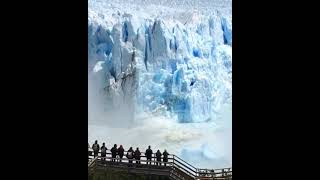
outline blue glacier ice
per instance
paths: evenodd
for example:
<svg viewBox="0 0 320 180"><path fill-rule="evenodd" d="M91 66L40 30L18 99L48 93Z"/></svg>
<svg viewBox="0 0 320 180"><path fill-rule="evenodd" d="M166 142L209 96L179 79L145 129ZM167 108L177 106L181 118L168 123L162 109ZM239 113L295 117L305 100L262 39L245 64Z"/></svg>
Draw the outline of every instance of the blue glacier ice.
<svg viewBox="0 0 320 180"><path fill-rule="evenodd" d="M148 144L157 149L167 149L169 153L175 154L199 168L219 168L232 166L231 120L232 112L232 25L231 0L88 0L88 100L89 128L88 141L92 142L97 139L101 142L105 141L109 144L122 143L126 146L131 146L143 148Z"/></svg>
<svg viewBox="0 0 320 180"><path fill-rule="evenodd" d="M232 97L232 24L230 16L224 16L218 11L213 11L208 15L202 16L194 12L184 14L183 18L177 20L159 16L154 18L118 11L109 11L110 16L100 14L89 9L88 28L88 73L96 90L94 94L105 109L115 109L124 104L130 105L133 118L142 113L152 113L173 118L182 123L203 122L214 120L222 105L227 103L231 103Z"/></svg>

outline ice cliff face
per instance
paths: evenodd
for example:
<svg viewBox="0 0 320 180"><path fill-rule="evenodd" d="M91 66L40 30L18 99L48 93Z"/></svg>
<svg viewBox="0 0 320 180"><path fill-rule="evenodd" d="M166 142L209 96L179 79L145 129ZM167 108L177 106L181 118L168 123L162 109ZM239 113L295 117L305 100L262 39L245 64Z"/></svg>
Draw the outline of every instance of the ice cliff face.
<svg viewBox="0 0 320 180"><path fill-rule="evenodd" d="M150 18L140 15L116 11L103 14L92 11L89 7L88 30L88 74L94 85L96 99L100 101L105 111L119 108L125 105L130 109L129 113L135 118L141 114L149 113L175 118L180 122L202 122L212 120L223 104L231 102L232 66L232 24L230 16L223 16L218 11L214 11L208 15L202 15L197 12L184 12L174 15L178 18L171 19L166 15Z"/></svg>

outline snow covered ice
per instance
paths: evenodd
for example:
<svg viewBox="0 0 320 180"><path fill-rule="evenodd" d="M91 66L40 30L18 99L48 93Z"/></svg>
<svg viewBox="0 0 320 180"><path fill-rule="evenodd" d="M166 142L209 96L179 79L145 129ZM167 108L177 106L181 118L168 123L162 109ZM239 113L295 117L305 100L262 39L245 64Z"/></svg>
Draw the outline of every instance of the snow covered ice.
<svg viewBox="0 0 320 180"><path fill-rule="evenodd" d="M219 166L231 166L231 124L232 80L232 30L231 1L194 1L188 0L171 2L166 0L148 1L97 1L89 0L88 31L89 127L89 141L97 140L115 143L142 147L149 143L157 148L164 148L191 161L200 167L219 168ZM126 140L112 135L117 131L126 132ZM192 161L197 159L215 160L215 163L202 163L206 161ZM136 132L148 134L148 137L140 136ZM230 153L225 153L225 147L229 148ZM217 132L220 132L219 138L225 141L217 139Z"/></svg>

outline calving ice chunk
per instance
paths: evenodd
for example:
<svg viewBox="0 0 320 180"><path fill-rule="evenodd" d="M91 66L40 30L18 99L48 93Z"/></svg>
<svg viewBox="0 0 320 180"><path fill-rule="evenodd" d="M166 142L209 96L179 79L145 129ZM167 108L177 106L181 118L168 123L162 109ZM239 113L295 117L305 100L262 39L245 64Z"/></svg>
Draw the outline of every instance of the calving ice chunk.
<svg viewBox="0 0 320 180"><path fill-rule="evenodd" d="M96 92L109 108L116 108L122 104L130 104L131 112L133 118L141 113L155 113L162 116L174 117L180 122L203 122L215 119L222 105L231 102L232 66L232 29L231 16L223 16L221 12L215 11L207 15L202 15L198 13L174 11L176 18L167 13L151 18L142 12L141 8L136 9L137 13L123 12L119 9L110 7L101 14L89 9L88 33L89 45L88 51L89 55L89 76L95 79L98 83Z"/></svg>
<svg viewBox="0 0 320 180"><path fill-rule="evenodd" d="M93 70L94 73L96 73L101 70L103 69L103 63L104 65L105 61L98 61L94 67Z"/></svg>

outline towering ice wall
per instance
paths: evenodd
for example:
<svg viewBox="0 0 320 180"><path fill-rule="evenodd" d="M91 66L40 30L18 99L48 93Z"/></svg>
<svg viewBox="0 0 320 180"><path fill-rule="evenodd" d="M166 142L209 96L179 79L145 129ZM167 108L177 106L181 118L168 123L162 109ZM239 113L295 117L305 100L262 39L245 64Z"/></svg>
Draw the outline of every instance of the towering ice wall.
<svg viewBox="0 0 320 180"><path fill-rule="evenodd" d="M232 66L232 27L231 16L224 16L216 10L205 15L195 11L173 13L175 18L170 17L170 13L164 13L160 16L152 17L142 13L141 9L133 9L141 13L125 12L113 9L97 12L89 8L88 31L89 54L88 69L88 74L92 84L93 94L98 101L99 106L103 107L100 111L106 111L120 108L126 106L130 115L133 119L142 114L153 114L175 118L180 122L202 122L212 120L223 104L231 102Z"/></svg>

